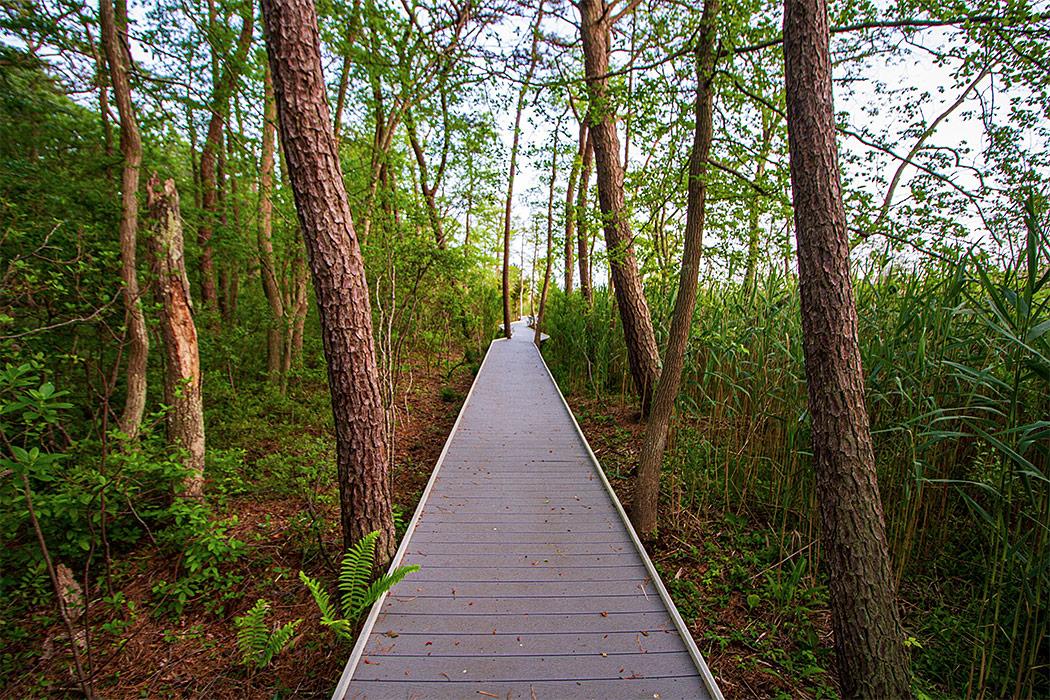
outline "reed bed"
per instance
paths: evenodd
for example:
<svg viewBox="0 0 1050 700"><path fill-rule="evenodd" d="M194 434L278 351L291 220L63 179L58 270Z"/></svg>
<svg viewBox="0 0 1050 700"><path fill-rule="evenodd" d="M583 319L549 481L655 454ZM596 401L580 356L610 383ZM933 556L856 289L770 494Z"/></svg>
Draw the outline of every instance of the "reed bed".
<svg viewBox="0 0 1050 700"><path fill-rule="evenodd" d="M880 484L896 575L916 649L915 671L944 694L969 697L1045 697L1050 695L1050 548L1047 541L1050 528L1050 270L1047 240L1031 210L1019 253L1000 260L959 252L944 259L905 263L888 257L869 262L855 279L860 334ZM797 280L772 270L753 290L726 280L702 280L662 490L671 510L744 515L775 538L786 561L778 575L820 577L819 523L812 471ZM547 358L563 390L631 401L631 385L614 302L606 289L599 289L590 308L576 295L553 294L549 305ZM654 284L647 290L658 329L665 329L672 299Z"/></svg>

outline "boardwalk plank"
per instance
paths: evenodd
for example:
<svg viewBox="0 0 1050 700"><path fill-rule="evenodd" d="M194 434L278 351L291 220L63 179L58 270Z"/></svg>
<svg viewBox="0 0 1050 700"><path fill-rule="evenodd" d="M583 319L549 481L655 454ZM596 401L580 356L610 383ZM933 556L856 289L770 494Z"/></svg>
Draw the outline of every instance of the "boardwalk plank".
<svg viewBox="0 0 1050 700"><path fill-rule="evenodd" d="M704 687L696 676L691 677L631 680L526 681L515 683L420 683L385 681L362 681L354 685L347 697L353 700L452 700L496 698L503 700L563 700L567 698L588 699L607 698L649 700L695 700L706 696Z"/></svg>
<svg viewBox="0 0 1050 700"><path fill-rule="evenodd" d="M574 680L580 678L611 680L676 677L686 676L695 671L693 661L685 651L612 656L599 654L579 655L563 655L446 657L389 655L369 657L372 663L359 666L356 678L360 680L377 680L388 679L443 682L453 679L457 682L482 681L516 681L541 678L553 680Z"/></svg>
<svg viewBox="0 0 1050 700"><path fill-rule="evenodd" d="M394 654L410 656L500 656L573 655L599 655L603 653L616 656L680 651L682 647L677 633L672 631L631 632L625 633L552 634L538 633L518 635L507 634L459 635L430 635L407 633L392 637L388 635L389 630L384 629L370 640L367 651L369 657Z"/></svg>
<svg viewBox="0 0 1050 700"><path fill-rule="evenodd" d="M390 613L410 614L420 613L456 615L465 614L527 614L537 610L543 610L545 614L559 613L586 614L652 612L664 612L663 603L656 596L646 599L635 590L626 595L614 596L550 597L552 596L495 598L489 597L471 597L462 595L425 597L399 594L390 598L386 610ZM579 586L576 591L586 591L585 587Z"/></svg>
<svg viewBox="0 0 1050 700"><path fill-rule="evenodd" d="M514 339L493 342L396 559L423 567L386 596L371 613L336 693L339 698L575 698L721 698L649 563L640 550L612 494L527 333L516 325Z"/></svg>
<svg viewBox="0 0 1050 700"><path fill-rule="evenodd" d="M382 613L378 619L378 624L385 629L398 633L411 632L422 634L469 634L473 632L515 634L556 630L574 633L601 632L633 632L671 630L673 626L669 615L664 611L634 613L590 613L572 614L537 612L526 614L473 614L465 613L450 615L442 613L416 614Z"/></svg>
<svg viewBox="0 0 1050 700"><path fill-rule="evenodd" d="M585 587L573 582L422 582L410 579L400 585L393 596L411 595L445 597L449 596L506 598L523 597L571 597L580 596L596 598L625 595L659 598L648 577L642 578L589 582Z"/></svg>
<svg viewBox="0 0 1050 700"><path fill-rule="evenodd" d="M572 555L608 553L632 553L630 542L623 540L608 542L582 542L571 538L561 543L553 542L544 543L536 542L527 543L501 542L485 543L461 539L455 543L427 542L421 539L413 539L411 552L425 556L448 555L460 555L464 550L464 544L469 545L469 551L475 555L507 555L548 556L553 554Z"/></svg>

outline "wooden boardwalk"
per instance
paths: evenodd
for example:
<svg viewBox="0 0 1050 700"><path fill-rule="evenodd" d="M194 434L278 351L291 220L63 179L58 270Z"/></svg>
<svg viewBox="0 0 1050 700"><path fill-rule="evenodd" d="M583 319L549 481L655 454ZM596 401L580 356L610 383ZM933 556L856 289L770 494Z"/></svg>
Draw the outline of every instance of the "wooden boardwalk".
<svg viewBox="0 0 1050 700"><path fill-rule="evenodd" d="M515 322L513 339L493 341L394 561L423 567L373 607L333 697L337 698L517 698L541 700L555 698L722 698L721 694L642 548L534 344L532 330Z"/></svg>

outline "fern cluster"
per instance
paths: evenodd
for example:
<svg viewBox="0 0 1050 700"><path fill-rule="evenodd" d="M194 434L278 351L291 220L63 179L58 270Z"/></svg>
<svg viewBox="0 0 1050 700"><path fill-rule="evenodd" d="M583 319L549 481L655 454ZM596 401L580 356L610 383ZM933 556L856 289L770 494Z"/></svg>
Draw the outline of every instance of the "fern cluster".
<svg viewBox="0 0 1050 700"><path fill-rule="evenodd" d="M365 536L344 554L339 577L340 612L332 602L328 592L323 584L300 571L299 577L310 592L321 613L321 623L332 630L341 638L352 641L355 624L368 608L409 574L419 570L419 565L400 566L372 581L371 574L375 558L375 550L379 532L372 532Z"/></svg>
<svg viewBox="0 0 1050 700"><path fill-rule="evenodd" d="M265 622L270 606L266 599L259 599L245 615L236 617L234 621L237 631L237 643L243 665L258 669L267 667L275 656L281 653L290 643L297 627L303 620L299 619L272 630Z"/></svg>

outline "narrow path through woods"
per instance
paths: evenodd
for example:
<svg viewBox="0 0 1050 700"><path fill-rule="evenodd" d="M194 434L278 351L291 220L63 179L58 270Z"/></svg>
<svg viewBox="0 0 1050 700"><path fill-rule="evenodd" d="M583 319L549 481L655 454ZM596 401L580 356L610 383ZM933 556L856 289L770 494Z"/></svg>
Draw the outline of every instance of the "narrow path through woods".
<svg viewBox="0 0 1050 700"><path fill-rule="evenodd" d="M366 623L334 696L338 698L548 698L571 697L636 698L722 698L719 690L638 541L534 344L532 331L518 321L511 339L493 341L394 562L423 567L377 604Z"/></svg>

